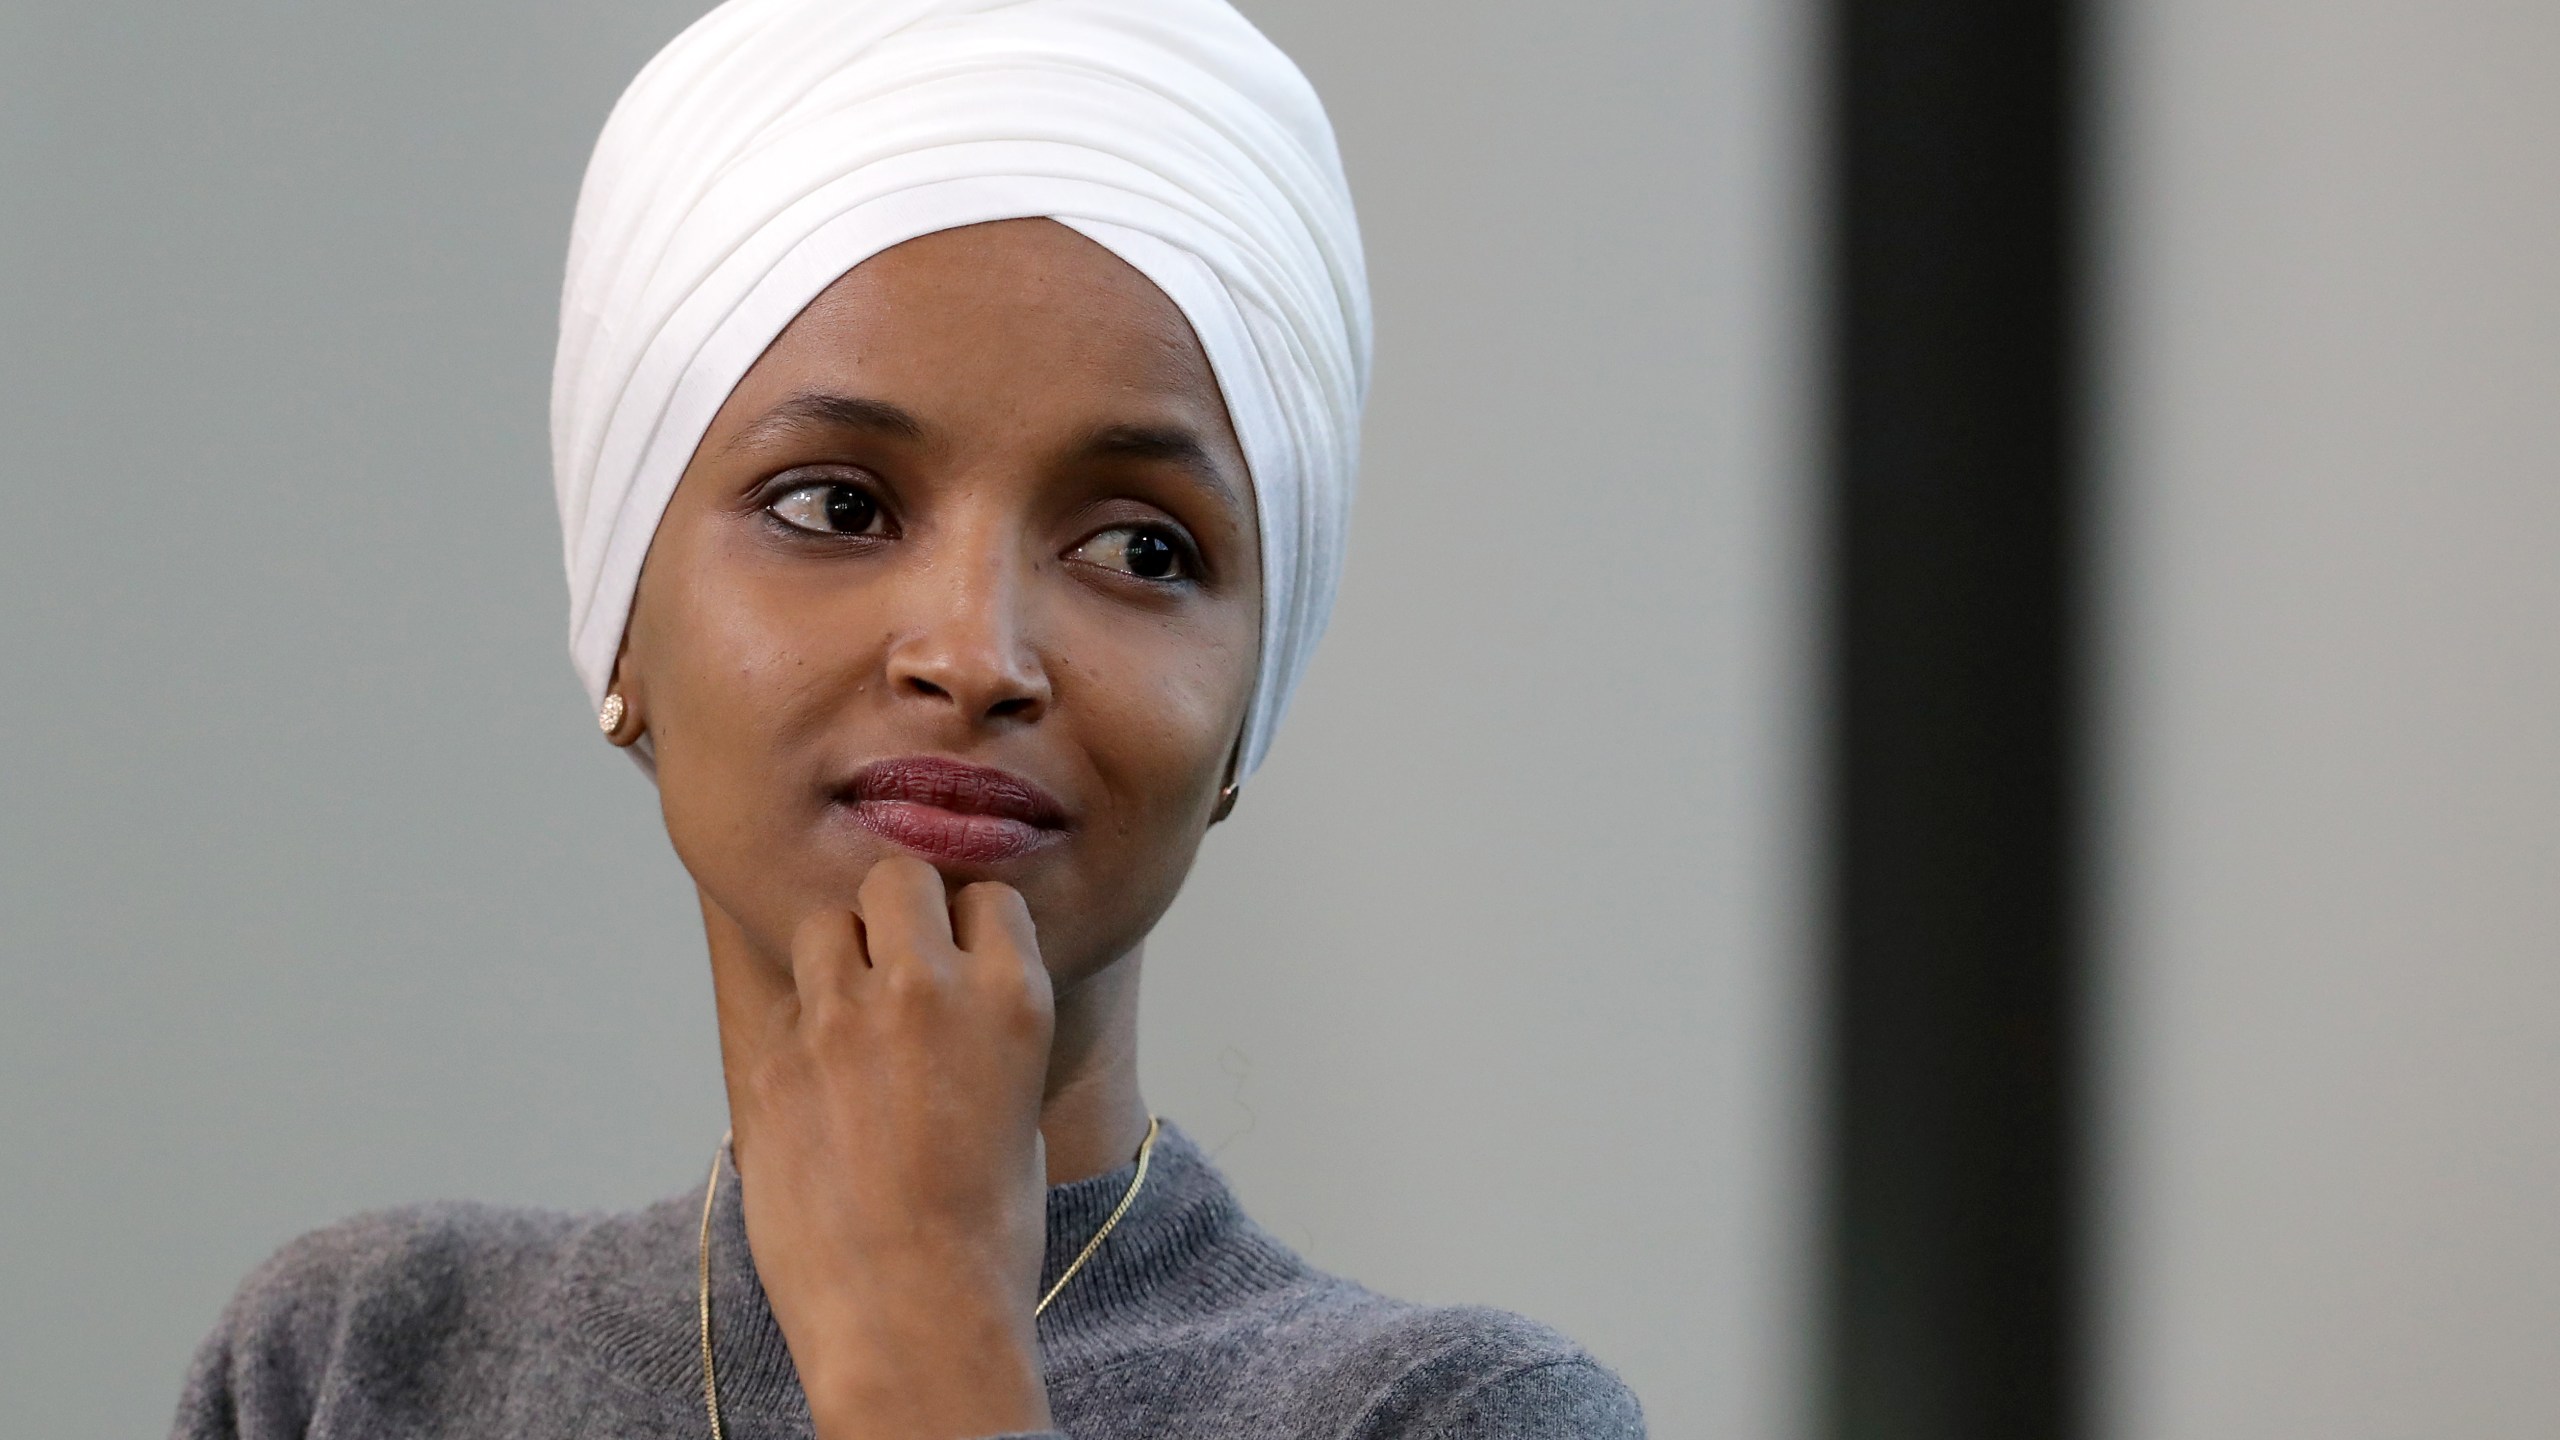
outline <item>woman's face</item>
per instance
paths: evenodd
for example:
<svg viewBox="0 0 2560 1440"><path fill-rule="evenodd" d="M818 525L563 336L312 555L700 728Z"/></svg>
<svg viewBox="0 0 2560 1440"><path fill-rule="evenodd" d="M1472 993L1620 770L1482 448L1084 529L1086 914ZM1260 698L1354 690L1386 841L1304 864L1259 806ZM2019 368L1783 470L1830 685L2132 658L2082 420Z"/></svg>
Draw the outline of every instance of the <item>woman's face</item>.
<svg viewBox="0 0 2560 1440"><path fill-rule="evenodd" d="M937 233L886 250L843 276L785 330L729 397L698 447L651 543L616 683L651 736L669 835L703 895L707 919L780 965L797 922L819 907L850 907L872 862L903 848L953 881L1002 879L1026 897L1052 975L1072 984L1134 948L1170 903L1205 831L1238 735L1256 664L1261 574L1247 470L1205 357L1181 312L1147 280L1101 247L1055 222L1024 219Z"/></svg>

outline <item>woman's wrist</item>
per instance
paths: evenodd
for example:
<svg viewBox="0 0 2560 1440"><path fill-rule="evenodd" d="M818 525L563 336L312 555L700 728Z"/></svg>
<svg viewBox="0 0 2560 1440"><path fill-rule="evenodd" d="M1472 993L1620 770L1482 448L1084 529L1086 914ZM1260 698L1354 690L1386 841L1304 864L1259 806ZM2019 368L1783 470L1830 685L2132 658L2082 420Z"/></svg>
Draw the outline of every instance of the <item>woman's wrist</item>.
<svg viewBox="0 0 2560 1440"><path fill-rule="evenodd" d="M909 1283L877 1288L817 1326L804 1324L792 1347L819 1440L963 1440L1049 1430L1053 1426L1037 1351L1031 1297L977 1283L953 1284L948 1270L937 1278L918 1272Z"/></svg>

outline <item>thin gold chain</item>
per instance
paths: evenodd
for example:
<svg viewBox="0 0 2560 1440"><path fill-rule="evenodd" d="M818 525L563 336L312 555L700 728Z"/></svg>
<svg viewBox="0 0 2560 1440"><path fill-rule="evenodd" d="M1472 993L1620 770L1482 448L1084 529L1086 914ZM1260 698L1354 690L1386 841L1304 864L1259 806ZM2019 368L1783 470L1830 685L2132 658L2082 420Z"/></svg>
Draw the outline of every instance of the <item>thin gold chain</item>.
<svg viewBox="0 0 2560 1440"><path fill-rule="evenodd" d="M710 1230L722 1159L733 1139L732 1132L726 1132L713 1160L706 1188L698 1246L698 1311L703 1383L703 1397L708 1415L712 1440L726 1440L718 1404L711 1329Z"/></svg>
<svg viewBox="0 0 2560 1440"><path fill-rule="evenodd" d="M1035 1306L1035 1320L1043 1313L1098 1250L1132 1205L1147 1176L1152 1150L1158 1135L1160 1122L1151 1115L1148 1130L1139 1150L1136 1170L1131 1183L1112 1212L1082 1250Z"/></svg>
<svg viewBox="0 0 2560 1440"><path fill-rule="evenodd" d="M733 1132L725 1135L714 1158L706 1188L698 1245L698 1315L703 1381L703 1394L712 1440L726 1440L719 1407L711 1328L710 1231L720 1172L720 1160L733 1140ZM1035 1320L1042 1314L1095 1254L1130 1209L1148 1175L1152 1152L1160 1131L1160 1121L1153 1115L1138 1153L1136 1173L1114 1209L1058 1279L1035 1305Z"/></svg>

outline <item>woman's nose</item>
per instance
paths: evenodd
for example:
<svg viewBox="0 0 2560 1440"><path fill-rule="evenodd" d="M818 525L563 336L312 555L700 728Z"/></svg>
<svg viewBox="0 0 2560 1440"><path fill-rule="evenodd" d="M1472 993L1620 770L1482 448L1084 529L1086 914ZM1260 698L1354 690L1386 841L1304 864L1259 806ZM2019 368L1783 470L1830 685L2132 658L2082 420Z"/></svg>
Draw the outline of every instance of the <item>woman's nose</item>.
<svg viewBox="0 0 2560 1440"><path fill-rule="evenodd" d="M949 707L964 724L1031 723L1043 716L1052 696L1049 679L1032 637L1031 617L1023 613L1032 589L1011 556L984 554L973 556L946 555L913 571L902 631L887 655L888 680L894 695Z"/></svg>

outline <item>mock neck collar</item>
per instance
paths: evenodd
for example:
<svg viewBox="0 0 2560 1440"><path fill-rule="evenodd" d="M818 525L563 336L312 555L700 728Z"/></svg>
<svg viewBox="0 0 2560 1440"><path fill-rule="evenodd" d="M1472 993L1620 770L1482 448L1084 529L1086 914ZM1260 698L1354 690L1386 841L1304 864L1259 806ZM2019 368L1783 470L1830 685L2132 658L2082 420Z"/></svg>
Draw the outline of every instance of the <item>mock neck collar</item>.
<svg viewBox="0 0 2560 1440"><path fill-rule="evenodd" d="M1044 1365L1054 1370L1100 1358L1135 1316L1190 1309L1201 1300L1201 1263L1248 1226L1223 1179L1196 1144L1171 1122L1162 1123L1145 1181L1116 1228L1037 1322ZM739 1176L725 1147L711 1217L711 1276L713 1344L723 1411L806 1423L806 1402L747 1242ZM1047 1189L1046 1234L1040 1293L1046 1293L1117 1207L1136 1173L1136 1160L1111 1171ZM682 1347L698 1374L698 1338L689 1294ZM694 1192L688 1213L694 1223L700 1218L700 1191ZM1221 1273L1209 1290L1222 1290L1239 1277ZM688 1246L684 1273L694 1277L694 1251ZM699 1232L688 1222L687 1240Z"/></svg>

